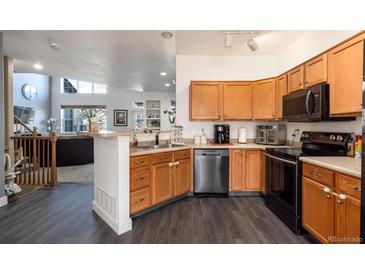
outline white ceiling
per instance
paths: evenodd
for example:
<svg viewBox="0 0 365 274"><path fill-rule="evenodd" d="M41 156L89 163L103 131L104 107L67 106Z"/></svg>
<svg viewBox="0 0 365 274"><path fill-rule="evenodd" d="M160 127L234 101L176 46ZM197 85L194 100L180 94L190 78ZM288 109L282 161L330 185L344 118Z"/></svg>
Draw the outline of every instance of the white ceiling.
<svg viewBox="0 0 365 274"><path fill-rule="evenodd" d="M305 31L262 31L254 37L260 47L253 53L245 44L251 35L233 35L233 46L229 48L224 48L224 35L219 31L172 31L174 37L168 40L161 38L160 31L4 31L4 49L5 55L15 58L15 71L20 72L32 72L105 84L118 90L157 91L174 91L175 87L172 83L176 76L176 65L175 60L176 54L207 55L275 55L279 53L305 33ZM41 71L34 70L33 66L38 61L45 68ZM55 50L50 47L51 42L57 43L59 48ZM161 71L168 72L166 77L159 76ZM165 82L171 83L171 87L165 87Z"/></svg>
<svg viewBox="0 0 365 274"><path fill-rule="evenodd" d="M4 31L4 52L15 59L15 71L20 72L29 72L42 73L48 75L95 82L104 84L121 89L143 91L174 91L175 87L172 82L175 78L175 36L168 40L161 38L160 31ZM34 70L33 66L38 61L45 68L41 71ZM54 50L49 46L51 42L59 44L59 50ZM161 77L159 72L167 72L167 76ZM165 82L171 83L170 87L165 87Z"/></svg>
<svg viewBox="0 0 365 274"><path fill-rule="evenodd" d="M268 31L247 30L243 31L240 31L248 34L232 35L232 48L224 48L224 40L225 36L220 33L223 31L177 31L176 40L176 48L177 54L186 55L275 55L281 52L306 32L307 31L294 31L290 30ZM255 40L259 46L257 50L254 52L249 49L246 44L251 37L250 32L257 33L253 35Z"/></svg>

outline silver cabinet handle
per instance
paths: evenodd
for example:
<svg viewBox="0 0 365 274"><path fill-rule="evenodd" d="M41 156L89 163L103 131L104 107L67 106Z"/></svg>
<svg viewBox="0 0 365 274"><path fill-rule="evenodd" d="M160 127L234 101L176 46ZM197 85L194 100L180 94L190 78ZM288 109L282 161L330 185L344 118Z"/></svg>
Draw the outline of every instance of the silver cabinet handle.
<svg viewBox="0 0 365 274"><path fill-rule="evenodd" d="M319 177L323 175L322 174L313 172L311 172L311 175Z"/></svg>
<svg viewBox="0 0 365 274"><path fill-rule="evenodd" d="M179 165L180 163L178 160L177 162L169 163L169 167L176 166L174 165Z"/></svg>
<svg viewBox="0 0 365 274"><path fill-rule="evenodd" d="M361 191L361 188L360 187L356 185L352 185L352 189L356 190Z"/></svg>

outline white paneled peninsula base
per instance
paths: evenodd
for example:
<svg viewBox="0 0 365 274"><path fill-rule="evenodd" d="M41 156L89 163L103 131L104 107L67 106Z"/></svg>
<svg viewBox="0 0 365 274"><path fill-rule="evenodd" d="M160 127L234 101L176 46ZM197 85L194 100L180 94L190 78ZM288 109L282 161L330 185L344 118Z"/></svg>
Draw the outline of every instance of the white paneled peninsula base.
<svg viewBox="0 0 365 274"><path fill-rule="evenodd" d="M94 192L93 209L106 223L110 225L117 234L121 234L132 229L132 222L130 216L130 209L129 158L129 136L119 136L96 134L91 134L94 138Z"/></svg>

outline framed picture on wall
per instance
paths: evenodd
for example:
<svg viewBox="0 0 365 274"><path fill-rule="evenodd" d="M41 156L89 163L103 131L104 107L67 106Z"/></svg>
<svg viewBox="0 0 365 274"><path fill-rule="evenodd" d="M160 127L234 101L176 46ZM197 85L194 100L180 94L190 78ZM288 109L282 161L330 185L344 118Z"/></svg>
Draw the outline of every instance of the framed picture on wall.
<svg viewBox="0 0 365 274"><path fill-rule="evenodd" d="M128 110L114 110L114 126L128 126Z"/></svg>

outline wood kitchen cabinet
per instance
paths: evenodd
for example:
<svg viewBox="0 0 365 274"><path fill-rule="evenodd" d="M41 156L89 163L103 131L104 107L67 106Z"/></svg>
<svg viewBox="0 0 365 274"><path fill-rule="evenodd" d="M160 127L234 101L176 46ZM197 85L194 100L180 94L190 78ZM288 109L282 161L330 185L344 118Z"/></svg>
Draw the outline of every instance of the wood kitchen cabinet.
<svg viewBox="0 0 365 274"><path fill-rule="evenodd" d="M315 85L320 83L327 82L327 55L326 53L307 61L304 65L304 71L305 79L304 83L305 88Z"/></svg>
<svg viewBox="0 0 365 274"><path fill-rule="evenodd" d="M304 88L304 64L293 69L288 72L287 73L288 89L288 93L294 92L295 91L300 90Z"/></svg>
<svg viewBox="0 0 365 274"><path fill-rule="evenodd" d="M276 80L276 118L277 120L281 120L283 117L283 109L282 104L283 96L287 94L287 75L285 74L278 76Z"/></svg>
<svg viewBox="0 0 365 274"><path fill-rule="evenodd" d="M364 42L365 34L362 34L336 47L328 52L328 82L330 85L330 114L333 116L352 116L361 114L362 106L363 63L364 55Z"/></svg>
<svg viewBox="0 0 365 274"><path fill-rule="evenodd" d="M276 85L275 78L270 78L272 79L267 79L254 82L253 89L253 118L256 120L274 120L276 115L275 116L276 93Z"/></svg>
<svg viewBox="0 0 365 274"><path fill-rule="evenodd" d="M184 159L182 160L178 160L179 164L174 167L175 168L174 173L175 186L174 193L175 196L179 196L189 192L190 184L191 164L191 163L190 159Z"/></svg>
<svg viewBox="0 0 365 274"><path fill-rule="evenodd" d="M203 81L192 81L190 87L190 120L219 120L223 119L222 115L223 109L222 100L223 102L223 82Z"/></svg>
<svg viewBox="0 0 365 274"><path fill-rule="evenodd" d="M326 169L305 163L303 166L302 191L302 224L305 229L323 243L358 243L360 235L360 197L361 191L359 179Z"/></svg>
<svg viewBox="0 0 365 274"><path fill-rule="evenodd" d="M223 119L226 120L252 120L252 97L253 87L252 82L248 81L246 82L224 82L223 87L223 114L224 112Z"/></svg>
<svg viewBox="0 0 365 274"><path fill-rule="evenodd" d="M191 177L191 149L185 149L173 152L153 153L149 155L146 155L131 157L130 162L130 214L132 215L137 213L150 207L188 193L190 189Z"/></svg>
<svg viewBox="0 0 365 274"><path fill-rule="evenodd" d="M263 182L262 169L262 155L260 150L252 150L236 149L232 149L230 156L230 191L235 192L248 191L261 191Z"/></svg>
<svg viewBox="0 0 365 274"><path fill-rule="evenodd" d="M325 192L324 190L326 186L311 180L303 177L302 182L302 224L305 229L313 235L319 240L324 243L329 243L329 237L334 236L334 200L331 194Z"/></svg>

